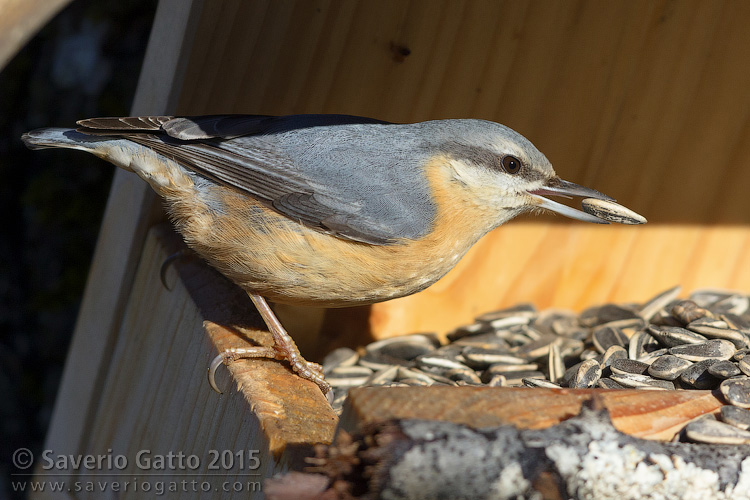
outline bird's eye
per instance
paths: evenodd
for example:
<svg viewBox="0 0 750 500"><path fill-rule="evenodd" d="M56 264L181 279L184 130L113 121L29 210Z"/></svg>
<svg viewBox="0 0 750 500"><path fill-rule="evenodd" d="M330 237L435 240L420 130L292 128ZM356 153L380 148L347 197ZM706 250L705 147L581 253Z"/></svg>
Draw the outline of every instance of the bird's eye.
<svg viewBox="0 0 750 500"><path fill-rule="evenodd" d="M518 173L522 166L522 162L518 158L511 155L507 155L502 158L502 166L505 171L510 174L514 174Z"/></svg>

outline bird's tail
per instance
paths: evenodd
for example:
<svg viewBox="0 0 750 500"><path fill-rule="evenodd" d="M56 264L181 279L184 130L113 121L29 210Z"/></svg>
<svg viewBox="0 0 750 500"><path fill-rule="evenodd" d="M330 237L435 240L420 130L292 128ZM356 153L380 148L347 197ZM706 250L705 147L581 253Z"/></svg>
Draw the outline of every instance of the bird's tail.
<svg viewBox="0 0 750 500"><path fill-rule="evenodd" d="M31 149L58 148L76 149L88 152L125 170L134 172L149 183L159 194L166 195L166 189L192 189L193 183L192 179L177 163L147 147L136 142L118 136L94 135L67 128L43 128L24 133L21 138L25 145Z"/></svg>
<svg viewBox="0 0 750 500"><path fill-rule="evenodd" d="M24 133L21 138L25 145L33 150L49 148L61 148L83 150L128 171L133 171L131 167L132 147L140 147L116 137L100 136L85 134L69 128L43 128ZM130 149L122 146L129 145Z"/></svg>
<svg viewBox="0 0 750 500"><path fill-rule="evenodd" d="M107 139L83 134L73 129L67 128L44 128L31 131L22 135L21 139L27 147L34 150L48 148L64 148L77 149L91 152L101 146Z"/></svg>

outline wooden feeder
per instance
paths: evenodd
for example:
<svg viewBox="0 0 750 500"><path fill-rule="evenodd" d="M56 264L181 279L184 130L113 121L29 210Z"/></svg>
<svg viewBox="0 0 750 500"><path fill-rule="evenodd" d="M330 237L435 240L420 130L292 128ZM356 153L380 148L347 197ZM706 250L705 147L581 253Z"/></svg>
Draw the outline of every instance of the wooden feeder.
<svg viewBox="0 0 750 500"><path fill-rule="evenodd" d="M471 117L498 121L522 133L544 152L563 178L601 190L649 219L645 227L600 226L554 217L523 216L488 235L445 277L423 293L363 308L329 311L280 307L278 313L309 358L318 359L334 347L363 345L373 339L424 331L443 333L487 311L524 302L577 310L606 301L641 301L678 283L687 291L704 286L750 291L750 140L750 64L750 4L745 2L653 2L624 0L607 2L351 1L305 1L161 0L131 114L345 113L401 122ZM263 340L262 324L243 294L200 263L180 260L166 275L171 291L159 284L159 266L180 244L161 222L160 204L145 183L132 174L117 171L46 446L62 454L130 453L148 447L158 454L174 450L209 458L209 450L261 450L257 481L290 467L297 446L331 441L337 420L315 386L292 375L284 365L269 361L242 361L229 366L236 385L223 375L224 395L213 394L205 380L205 369L220 348L245 345L244 335Z"/></svg>

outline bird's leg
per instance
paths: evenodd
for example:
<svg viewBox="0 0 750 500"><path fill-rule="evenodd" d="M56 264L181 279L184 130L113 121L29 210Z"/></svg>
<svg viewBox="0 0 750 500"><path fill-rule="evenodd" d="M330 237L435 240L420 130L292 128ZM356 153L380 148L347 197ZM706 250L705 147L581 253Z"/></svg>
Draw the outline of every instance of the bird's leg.
<svg viewBox="0 0 750 500"><path fill-rule="evenodd" d="M328 394L332 388L324 379L321 365L306 361L302 356L293 340L283 327L264 298L258 294L247 293L258 310L272 335L274 342L273 347L256 347L228 349L213 360L209 369L209 382L213 389L221 393L215 382L215 372L221 364L227 364L238 359L247 358L266 358L282 360L287 360L290 364L293 371L301 377L312 381L318 385L324 394Z"/></svg>

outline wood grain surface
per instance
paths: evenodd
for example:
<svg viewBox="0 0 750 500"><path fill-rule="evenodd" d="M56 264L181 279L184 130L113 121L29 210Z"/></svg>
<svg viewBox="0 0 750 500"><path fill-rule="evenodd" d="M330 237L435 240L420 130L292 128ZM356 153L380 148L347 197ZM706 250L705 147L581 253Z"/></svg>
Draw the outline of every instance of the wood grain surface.
<svg viewBox="0 0 750 500"><path fill-rule="evenodd" d="M703 415L718 412L723 404L711 391L661 391L589 389L564 389L465 387L399 387L389 388L367 387L351 390L339 426L350 433L370 424L402 419L419 419L448 421L477 428L488 428L504 425L513 425L522 429L538 429L550 427L579 414L583 403L596 398L596 404L607 409L614 427L624 433L645 439L669 441L690 421Z"/></svg>
<svg viewBox="0 0 750 500"><path fill-rule="evenodd" d="M0 72L6 64L23 46L29 40L42 28L45 23L72 0L0 0Z"/></svg>

